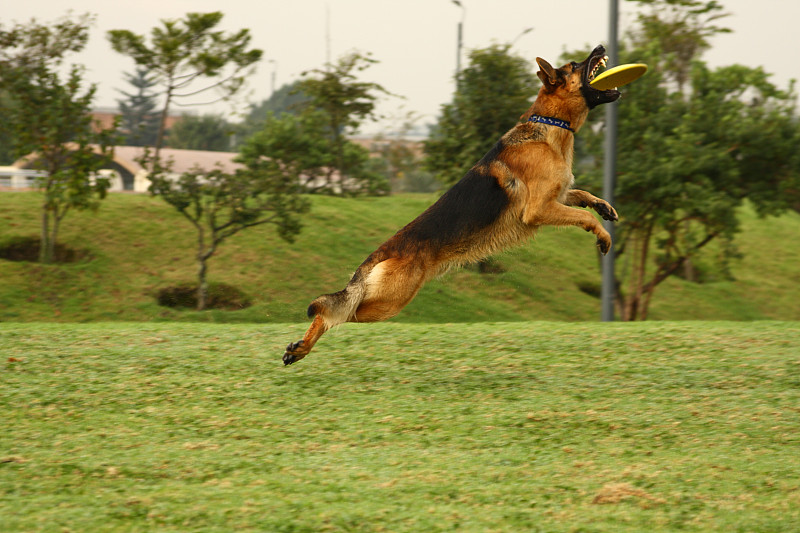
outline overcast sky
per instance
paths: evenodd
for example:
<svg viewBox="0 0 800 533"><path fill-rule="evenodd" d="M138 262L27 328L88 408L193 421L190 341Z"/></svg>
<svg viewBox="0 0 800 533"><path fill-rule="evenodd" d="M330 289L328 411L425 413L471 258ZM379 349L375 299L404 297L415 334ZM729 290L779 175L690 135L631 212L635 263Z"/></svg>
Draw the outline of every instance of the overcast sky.
<svg viewBox="0 0 800 533"><path fill-rule="evenodd" d="M253 46L264 50L264 59L250 81L237 109L244 110L247 102L255 103L269 97L273 72L278 86L293 81L305 70L322 67L330 53L333 59L353 50L368 52L380 63L363 72L363 80L376 82L405 99L387 98L379 105L383 114L398 117L411 110L421 117L420 124L434 122L441 105L451 99L456 59L456 26L464 18L464 45L467 49L515 41L514 51L531 61L538 55L555 63L563 50L608 42L608 2L604 0L462 0L463 9L446 0L228 0L224 2L208 0L137 0L133 2L114 2L107 0L5 0L0 19L4 25L31 20L50 21L71 9L76 14L88 12L97 16L86 51L71 57L72 61L87 66L87 79L98 84L96 106L117 107L118 89L131 90L122 73L135 71L133 61L112 51L105 36L110 29L126 29L145 35L164 18L178 19L188 12L223 11L223 28L230 31L248 27L253 37ZM774 74L773 81L785 88L791 78L800 78L800 63L798 59L800 0L720 0L731 16L721 22L735 32L717 37L706 59L713 67L737 63L753 66L761 65ZM634 18L634 3L620 0L620 28L623 32ZM237 120L230 107L213 107L215 111Z"/></svg>

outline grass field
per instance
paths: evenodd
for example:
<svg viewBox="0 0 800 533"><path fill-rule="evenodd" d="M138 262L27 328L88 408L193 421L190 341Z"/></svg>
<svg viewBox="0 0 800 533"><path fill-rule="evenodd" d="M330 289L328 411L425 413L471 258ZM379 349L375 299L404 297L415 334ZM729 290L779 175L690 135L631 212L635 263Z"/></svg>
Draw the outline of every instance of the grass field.
<svg viewBox="0 0 800 533"><path fill-rule="evenodd" d="M308 358L288 368L279 364L283 346L301 335L304 324L247 325L107 323L87 324L0 324L0 404L4 416L0 436L0 532L211 532L438 531L657 532L662 531L795 532L800 524L800 329L796 322L656 322L641 324L510 323L346 325L326 335Z"/></svg>
<svg viewBox="0 0 800 533"><path fill-rule="evenodd" d="M308 303L318 295L342 289L354 270L375 248L434 201L435 195L406 194L388 197L348 199L312 196L312 210L304 219L305 227L293 245L281 241L270 227L252 228L229 239L209 262L209 279L238 287L253 298L253 307L236 311L192 312L159 307L154 294L161 288L195 280L194 247L197 238L188 222L161 200L144 195L111 194L96 213L74 211L64 221L61 240L70 247L88 250L92 259L72 264L52 266L0 260L0 321L25 322L166 321L249 323L282 323L303 321ZM544 228L534 241L497 256L506 272L485 276L472 269L460 269L428 284L395 321L422 323L537 320L564 321L597 320L600 314L600 299L581 290L587 286L599 290L600 276L594 237L576 228ZM790 213L777 218L759 219L747 208L742 210L742 230L735 242L745 256L732 262L732 278L701 284L671 278L656 290L649 317L659 320L800 320L800 247L791 246L800 230L800 214ZM38 235L40 194L29 192L1 192L0 197L0 246L15 238ZM627 269L624 256L619 263L620 273Z"/></svg>

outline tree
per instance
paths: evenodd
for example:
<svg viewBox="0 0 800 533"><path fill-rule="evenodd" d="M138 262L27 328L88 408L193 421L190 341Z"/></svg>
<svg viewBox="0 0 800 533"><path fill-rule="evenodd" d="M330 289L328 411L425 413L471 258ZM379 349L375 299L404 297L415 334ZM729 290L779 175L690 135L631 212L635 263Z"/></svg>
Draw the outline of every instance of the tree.
<svg viewBox="0 0 800 533"><path fill-rule="evenodd" d="M457 87L451 102L442 106L441 114L425 146L425 165L445 184L452 184L461 179L468 169L483 156L502 135L517 123L518 118L529 106L539 87L539 83L526 60L510 52L510 45L504 44L471 51L469 55L469 64L457 77Z"/></svg>
<svg viewBox="0 0 800 533"><path fill-rule="evenodd" d="M202 105L186 103L186 100L214 89L219 95L214 101L228 99L237 93L243 86L246 74L262 56L262 50L248 48L251 38L247 28L228 35L216 29L224 16L221 12L207 13L188 13L183 20L161 20L161 26L151 30L149 47L145 42L145 37L126 30L113 30L108 32L108 37L114 50L134 59L135 63L147 69L164 89L164 102L161 111L160 126L155 145L154 161L158 163L160 150L164 142L166 121L171 105Z"/></svg>
<svg viewBox="0 0 800 533"><path fill-rule="evenodd" d="M390 94L378 83L358 81L357 74L365 70L378 61L355 51L342 57L335 64L328 64L322 69L315 69L304 73L305 78L297 83L297 88L308 100L303 104L301 113L318 117L322 122L322 134L326 138L332 154L332 159L326 167L326 173L316 190L321 192L355 194L368 193L375 194L388 192L388 183L378 173L370 171L366 163L370 157L366 150L348 140L347 135L353 134L365 121L376 119L375 106L379 93ZM338 180L334 178L338 172Z"/></svg>
<svg viewBox="0 0 800 533"><path fill-rule="evenodd" d="M394 133L386 136L380 135L374 138L371 150L373 154L370 163L386 176L390 183L392 191L423 192L434 192L439 189L440 185L434 178L431 172L424 168L422 164L422 143L409 141L408 136L416 128L415 124L419 117L413 112L408 112L397 117L396 125L393 129Z"/></svg>
<svg viewBox="0 0 800 533"><path fill-rule="evenodd" d="M263 100L258 104L252 104L243 122L237 129L237 137L243 140L263 129L266 121L270 114L279 116L285 113L298 114L305 103L307 99L298 86L298 81L283 85L278 89L267 99Z"/></svg>
<svg viewBox="0 0 800 533"><path fill-rule="evenodd" d="M47 173L37 183L44 196L41 215L42 222L39 260L48 264L55 260L55 247L62 221L72 209L96 208L109 187L109 181L95 174L111 156L114 139L111 131L96 131L92 126L90 114L95 85L83 88L83 69L77 65L70 65L64 80L60 74L65 54L82 50L87 41L91 18L87 14L75 20L64 18L50 25L38 23L34 19L26 25L18 23L7 30L0 26L0 88L3 92L0 127L8 133L15 158L31 155L30 165Z"/></svg>
<svg viewBox="0 0 800 533"><path fill-rule="evenodd" d="M379 165L382 171L389 181L393 191L420 192L434 192L438 190L440 185L434 178L431 172L423 168L419 147L415 144L399 138L387 138L379 136L375 138L375 149L377 156L372 158L375 165Z"/></svg>
<svg viewBox="0 0 800 533"><path fill-rule="evenodd" d="M225 119L218 115L207 114L199 116L185 115L176 122L170 130L167 139L167 143L169 147L195 150L226 151L231 150L231 138L234 133L234 129Z"/></svg>
<svg viewBox="0 0 800 533"><path fill-rule="evenodd" d="M157 111L158 104L156 100L156 95L150 90L158 84L155 77L151 75L147 69L137 68L135 74L125 74L126 80L136 89L136 93L130 93L120 90L118 91L126 97L117 101L121 117L120 127L126 145L137 146L152 146L156 142L160 125L160 117Z"/></svg>
<svg viewBox="0 0 800 533"><path fill-rule="evenodd" d="M7 128L0 126L0 165L11 165L14 161L13 138ZM14 105L14 102L10 95L4 90L0 90L0 110L6 116L9 112L10 106Z"/></svg>
<svg viewBox="0 0 800 533"><path fill-rule="evenodd" d="M646 62L651 68L646 76L624 89L624 102L619 108L618 163L616 206L622 217L617 232L617 308L623 320L647 319L655 288L703 253L711 242L718 242L729 258L734 248L733 239L739 227L737 208L747 200L763 215L779 213L798 197L798 159L795 150L800 137L796 115L796 98L792 90L782 91L772 85L763 69L735 65L711 70L700 58L710 34L716 31L709 23L719 19L721 7L714 2L664 0L643 2L650 6L621 53L621 62ZM581 131L597 164L591 174L598 183L602 158L602 129L585 128Z"/></svg>
<svg viewBox="0 0 800 533"><path fill-rule="evenodd" d="M328 182L329 169L335 164L323 116L320 112L308 111L299 115L284 113L280 115L268 114L262 129L246 140L240 150L244 159L252 166L266 166L273 171L282 173L285 182L298 184L307 192L316 192L320 190L329 190L332 184Z"/></svg>
<svg viewBox="0 0 800 533"><path fill-rule="evenodd" d="M299 188L296 183L286 181L277 164L269 161L250 160L242 156L245 166L232 173L225 172L219 169L207 170L196 168L184 173L176 180L169 177L170 163L163 165L149 154L144 158L154 169L150 176L152 194L159 196L176 209L193 225L197 233L197 247L195 257L198 269L197 310L205 310L208 298L208 262L224 240L247 228L268 224L274 225L283 240L291 242L302 227L298 216L308 210L309 204L299 194Z"/></svg>

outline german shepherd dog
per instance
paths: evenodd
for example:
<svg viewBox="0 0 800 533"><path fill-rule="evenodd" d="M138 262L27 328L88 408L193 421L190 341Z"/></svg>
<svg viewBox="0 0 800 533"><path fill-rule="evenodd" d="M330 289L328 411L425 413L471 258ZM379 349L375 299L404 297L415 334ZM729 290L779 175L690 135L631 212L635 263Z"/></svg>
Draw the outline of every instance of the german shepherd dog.
<svg viewBox="0 0 800 533"><path fill-rule="evenodd" d="M611 246L610 235L592 214L575 207L590 207L606 220L617 221L617 213L609 203L587 192L572 188L574 177L572 173L574 135L584 123L591 108L619 99L620 94L616 89L599 91L589 85L600 66L606 63L605 49L601 44L581 63L570 62L557 69L541 58L536 59L540 69L537 73L543 84L533 104L520 119L466 175L424 212L384 243L361 264L343 290L315 298L308 308L308 317L314 320L302 339L287 346L282 360L286 366L303 359L327 330L344 322L378 322L395 316L413 299L424 283L453 267L482 259L494 252L529 238L543 225L578 226L596 235L598 248L605 254Z"/></svg>

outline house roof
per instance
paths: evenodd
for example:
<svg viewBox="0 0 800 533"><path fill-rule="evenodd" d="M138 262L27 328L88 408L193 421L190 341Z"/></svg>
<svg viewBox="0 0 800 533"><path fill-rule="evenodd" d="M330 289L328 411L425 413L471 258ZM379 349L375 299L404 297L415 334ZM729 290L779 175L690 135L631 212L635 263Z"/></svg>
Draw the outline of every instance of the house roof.
<svg viewBox="0 0 800 533"><path fill-rule="evenodd" d="M243 166L233 161L238 154L234 152L223 152L162 148L160 154L163 161L173 161L173 173L182 173L190 170L195 166L208 170L220 167L223 171L231 173ZM133 146L115 146L113 161L134 175L138 174L143 169L137 160L144 154L144 148ZM31 166L31 159L36 158L35 153L15 161L12 166L18 168L26 168Z"/></svg>
<svg viewBox="0 0 800 533"><path fill-rule="evenodd" d="M160 155L163 161L173 161L172 172L181 173L191 170L195 166L208 170L220 167L223 171L231 173L243 166L233 161L239 154L235 152L224 152L161 148ZM139 170L143 167L135 160L142 156L145 148L132 146L116 146L114 150L115 160L123 160L132 164L132 168Z"/></svg>

